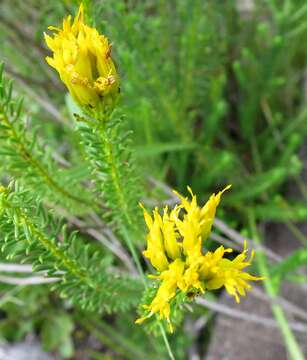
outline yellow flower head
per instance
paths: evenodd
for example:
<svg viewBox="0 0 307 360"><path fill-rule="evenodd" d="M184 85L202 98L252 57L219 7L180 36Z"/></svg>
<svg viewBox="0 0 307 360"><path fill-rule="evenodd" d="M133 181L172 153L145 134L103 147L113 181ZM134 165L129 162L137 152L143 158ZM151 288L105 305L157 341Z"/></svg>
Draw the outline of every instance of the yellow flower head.
<svg viewBox="0 0 307 360"><path fill-rule="evenodd" d="M119 78L114 64L111 57L111 46L104 35L100 35L96 29L88 26L84 23L84 12L83 5L81 4L77 15L73 21L70 16L63 20L63 25L62 29L51 26L47 29L55 31L53 38L45 33L45 38L47 45L53 53L53 57L46 57L48 64L57 70L61 79L66 86L74 100L81 106L89 111L93 108L105 111L112 110L118 97L119 89Z"/></svg>
<svg viewBox="0 0 307 360"><path fill-rule="evenodd" d="M142 205L145 221L149 230L147 237L147 248L143 253L149 260L158 272L158 275L149 275L150 278L157 279L161 282L157 292L151 303L142 307L148 311L146 315L136 320L136 323L141 323L156 313L160 314L160 319L166 318L172 332L170 317L171 310L170 303L178 293L182 292L191 298L208 290L218 289L224 286L227 292L239 302L241 296L246 296L246 290L251 290L251 285L247 282L259 280L263 278L253 276L243 271L247 267L251 264L254 254L253 250L251 257L247 260L247 244L245 243L244 250L231 261L223 256L234 250L221 246L213 252L209 251L203 253L203 244L210 234L216 212L222 193L231 187L227 186L224 190L212 195L203 207L198 206L196 197L190 188L188 189L192 197L192 201L175 192L182 202L169 212L168 206L164 208L163 216L160 215L157 208L154 209L152 218Z"/></svg>

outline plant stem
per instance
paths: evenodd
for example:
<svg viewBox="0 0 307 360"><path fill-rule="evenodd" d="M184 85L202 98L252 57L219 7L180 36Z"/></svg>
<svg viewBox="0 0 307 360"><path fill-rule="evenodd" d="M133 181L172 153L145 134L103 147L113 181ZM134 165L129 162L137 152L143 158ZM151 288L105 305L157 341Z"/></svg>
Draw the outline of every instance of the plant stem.
<svg viewBox="0 0 307 360"><path fill-rule="evenodd" d="M111 336L108 332L104 331L99 327L93 325L92 322L89 322L88 319L82 318L83 319L79 319L79 321L85 329L103 344L107 345L108 346L112 349L119 355L121 355L128 359L133 360L142 359L138 353L131 353L135 351L135 350L128 347L121 343L121 338L118 339L118 338ZM102 324L102 320L100 320L99 323Z"/></svg>
<svg viewBox="0 0 307 360"><path fill-rule="evenodd" d="M117 169L114 165L114 161L112 164L112 176L119 200L119 204L123 211L125 221L122 225L122 232L123 236L128 248L131 253L145 288L146 289L147 287L145 275L138 257L133 243L131 240L130 235L125 226L125 222L127 223L126 225L131 228L133 223L129 213L125 210L127 209L127 205L125 202L125 198L123 195L121 188L118 174ZM174 356L171 349L163 324L159 321L159 325L164 342L169 356L171 360L175 360ZM112 153L112 143L108 141L108 145L111 155ZM111 162L114 157L110 157Z"/></svg>
<svg viewBox="0 0 307 360"><path fill-rule="evenodd" d="M166 348L168 352L168 354L171 360L175 360L175 358L170 346L165 330L162 323L160 322L159 321L159 325L161 332Z"/></svg>
<svg viewBox="0 0 307 360"><path fill-rule="evenodd" d="M136 265L138 271L143 283L145 290L147 287L146 278L138 256L134 245L131 239L130 233L133 228L133 221L129 212L129 207L127 203L125 195L122 190L123 188L120 177L119 170L116 164L114 156L114 145L112 141L106 135L104 121L98 129L103 144L104 144L107 155L107 160L109 164L111 171L111 177L116 195L117 203L122 212L121 232L128 248L131 254ZM163 324L159 321L159 325L164 342L169 356L171 360L176 360L172 352ZM96 131L93 127L91 131Z"/></svg>
<svg viewBox="0 0 307 360"><path fill-rule="evenodd" d="M300 241L302 245L306 247L307 245L307 238L301 230L294 224L290 221L285 220L284 222L285 224L294 236Z"/></svg>
<svg viewBox="0 0 307 360"><path fill-rule="evenodd" d="M252 156L255 168L255 172L259 174L262 172L262 163L258 147L256 139L253 135L250 139L251 144L251 148Z"/></svg>
<svg viewBox="0 0 307 360"><path fill-rule="evenodd" d="M55 258L59 260L68 271L89 286L94 287L92 280L88 276L87 272L79 266L74 259L71 259L62 251L49 239L41 232L37 228L22 209L15 206L14 210L15 213L13 218L16 226L21 226L28 229L28 233L36 238ZM19 223L15 223L18 218Z"/></svg>
<svg viewBox="0 0 307 360"><path fill-rule="evenodd" d="M138 271L143 283L145 288L147 287L146 280L146 278L142 267L138 257L133 243L127 230L126 230L124 226L121 230L125 241L130 252L136 265Z"/></svg>
<svg viewBox="0 0 307 360"><path fill-rule="evenodd" d="M289 354L293 360L304 360L304 356L301 350L299 345L296 340L291 329L290 329L288 321L281 306L273 301L271 305L272 312L278 324L286 346ZM266 258L262 250L258 249L256 252L256 258L261 276L264 276L264 286L267 293L269 297L273 300L277 297L277 292L270 278L270 274L268 268ZM248 212L248 218L250 230L254 241L259 247L261 244L260 238L257 229L253 212L250 209Z"/></svg>
<svg viewBox="0 0 307 360"><path fill-rule="evenodd" d="M116 194L117 203L122 212L123 221L122 222L121 231L127 246L132 256L145 287L146 287L146 280L145 275L138 257L133 243L130 236L129 231L125 228L131 229L133 224L132 220L128 211L129 207L126 201L126 199L123 193L120 178L117 167L115 162L114 155L113 143L105 135L105 131L104 127L100 126L99 130L103 139L104 139L103 144L104 143L108 154L107 158L111 169L111 175L114 187Z"/></svg>
<svg viewBox="0 0 307 360"><path fill-rule="evenodd" d="M118 355L122 355L131 360L134 359L139 359L134 357L136 356L134 354L133 357L128 354L127 355L127 350L110 338L110 336L100 331L87 321L85 320L80 321L84 328L91 334L96 338L103 344L114 350ZM98 352L97 355L99 354Z"/></svg>

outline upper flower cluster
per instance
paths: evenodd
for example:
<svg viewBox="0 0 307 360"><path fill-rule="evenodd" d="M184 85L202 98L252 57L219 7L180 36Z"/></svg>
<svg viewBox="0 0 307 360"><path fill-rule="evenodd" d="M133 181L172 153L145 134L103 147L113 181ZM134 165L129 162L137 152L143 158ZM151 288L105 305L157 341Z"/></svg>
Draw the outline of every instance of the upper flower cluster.
<svg viewBox="0 0 307 360"><path fill-rule="evenodd" d="M198 206L196 197L188 187L192 197L191 201L177 193L182 203L170 211L166 206L162 217L159 213L157 207L153 212L153 218L143 207L145 220L149 231L147 238L147 248L143 253L157 271L159 275L150 275L150 278L160 279L160 285L155 297L149 305L143 307L148 310L148 314L141 318L137 319L136 323L141 323L155 313L160 313L160 319L166 318L170 325L170 303L179 291L186 293L193 297L199 293L204 293L206 289L211 290L220 288L224 286L229 294L235 297L236 301L240 301L240 295L245 297L245 291L251 288L248 282L262 279L242 271L251 264L254 254L252 250L251 258L247 259L247 248L245 243L244 251L232 260L224 258L225 253L232 253L232 249L221 246L213 252L209 251L202 253L203 242L209 237L214 220L216 209L219 204L222 193L231 187L227 186L224 190L212 195L203 207Z"/></svg>
<svg viewBox="0 0 307 360"><path fill-rule="evenodd" d="M84 11L83 6L81 3L78 13L73 22L70 16L63 20L63 29L51 26L47 29L55 31L53 38L45 33L45 39L48 46L53 51L53 57L47 57L46 60L50 66L54 67L58 72L63 82L76 102L83 107L94 108L102 104L103 110L114 107L119 91L119 78L114 64L111 57L111 46L105 36L99 34L97 30L88 26L84 22Z"/></svg>

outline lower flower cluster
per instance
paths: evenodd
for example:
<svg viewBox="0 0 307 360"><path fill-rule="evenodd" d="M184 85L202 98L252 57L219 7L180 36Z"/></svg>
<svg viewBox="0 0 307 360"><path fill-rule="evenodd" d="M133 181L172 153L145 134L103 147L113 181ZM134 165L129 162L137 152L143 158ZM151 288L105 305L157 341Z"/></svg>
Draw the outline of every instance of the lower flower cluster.
<svg viewBox="0 0 307 360"><path fill-rule="evenodd" d="M240 296L246 296L246 290L251 290L251 285L247 282L263 279L252 275L242 270L251 265L254 253L248 258L247 242L245 242L244 250L232 260L225 258L225 254L232 253L232 249L221 246L213 252L209 251L203 253L203 243L208 237L211 231L217 207L224 191L228 190L231 186L227 186L224 190L212 195L203 207L198 206L196 197L189 187L192 199L188 199L175 192L182 202L169 212L168 206L164 208L162 217L156 207L153 212L153 217L148 213L143 206L144 216L149 232L147 236L147 248L143 253L157 271L157 275L148 276L161 282L155 297L149 305L142 305L148 314L135 321L139 324L158 312L160 319L166 319L172 332L170 316L172 299L180 292L187 294L192 298L199 294L203 294L207 290L215 290L224 286L229 294L235 297L236 301L240 303Z"/></svg>

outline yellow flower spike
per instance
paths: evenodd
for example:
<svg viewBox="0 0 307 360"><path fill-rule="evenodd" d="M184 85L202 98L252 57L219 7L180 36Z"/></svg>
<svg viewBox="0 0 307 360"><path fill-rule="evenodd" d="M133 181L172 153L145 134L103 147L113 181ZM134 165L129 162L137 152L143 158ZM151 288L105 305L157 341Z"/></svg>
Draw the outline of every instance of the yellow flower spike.
<svg viewBox="0 0 307 360"><path fill-rule="evenodd" d="M256 281L264 279L249 274L243 270L251 265L254 255L253 249L249 258L247 242L244 243L244 250L231 261L224 256L234 251L232 249L221 246L214 251L203 252L202 246L204 241L208 237L212 227L217 207L223 193L231 187L228 186L221 191L212 195L203 207L198 206L196 196L188 186L191 197L191 201L175 192L182 202L171 211L165 206L162 218L156 207L153 212L153 218L149 215L142 205L145 221L149 230L147 237L147 249L144 254L158 271L158 275L149 275L149 278L155 279L161 282L155 297L149 305L143 305L149 313L135 321L139 324L155 314L159 315L160 319L166 319L172 332L172 327L170 319L171 309L171 304L176 295L182 292L191 300L200 293L205 293L206 290L215 290L224 286L227 292L239 302L241 296L245 296L247 291L251 289L250 281ZM185 210L183 214L179 214L181 210Z"/></svg>
<svg viewBox="0 0 307 360"><path fill-rule="evenodd" d="M105 113L113 109L117 100L119 92L119 78L115 66L111 57L111 46L105 36L99 34L97 30L86 25L84 21L84 11L82 3L72 25L70 16L63 20L62 29L50 25L47 29L54 31L53 38L45 33L45 40L47 45L53 53L51 57L46 58L47 63L58 71L61 79L76 102L88 112L92 113L93 110Z"/></svg>
<svg viewBox="0 0 307 360"><path fill-rule="evenodd" d="M167 257L165 253L162 234L161 229L161 225L162 219L156 208L153 212L153 219L147 212L143 206L144 217L147 225L149 229L149 232L147 236L147 250L143 251L143 255L149 259L151 263L158 271L162 271L166 269L169 265Z"/></svg>

